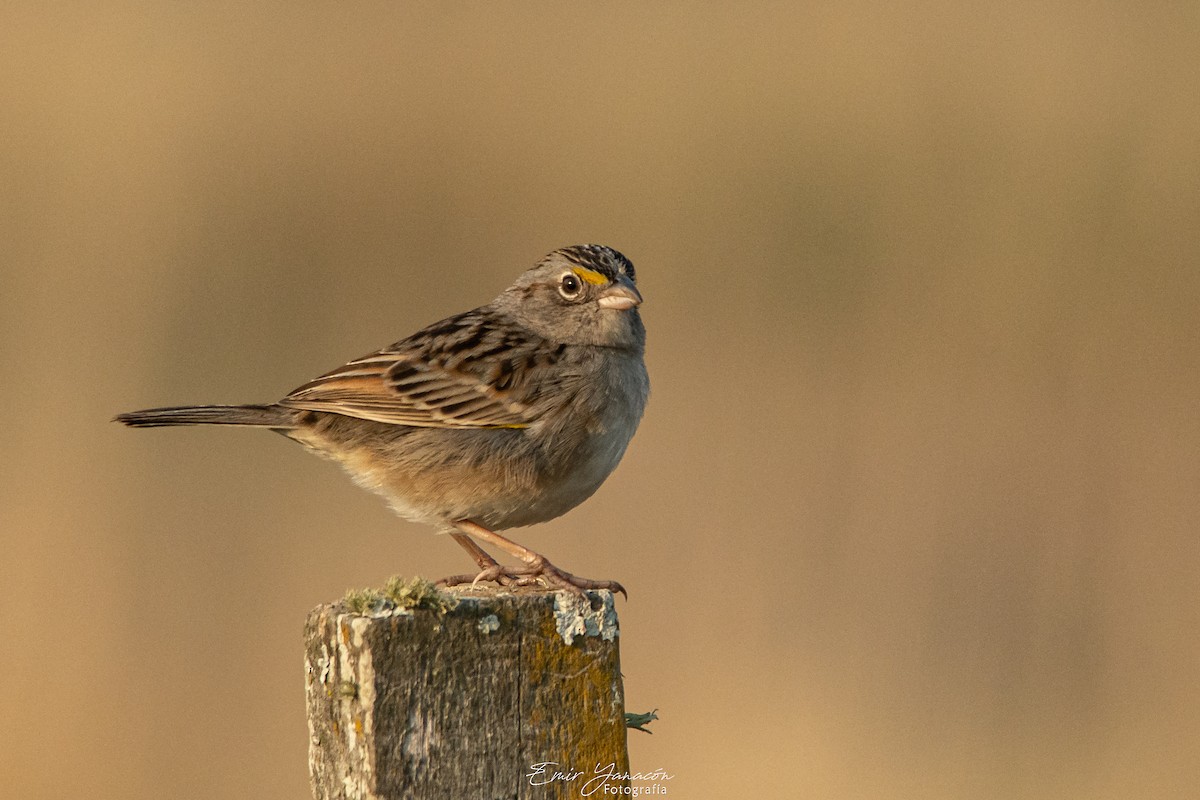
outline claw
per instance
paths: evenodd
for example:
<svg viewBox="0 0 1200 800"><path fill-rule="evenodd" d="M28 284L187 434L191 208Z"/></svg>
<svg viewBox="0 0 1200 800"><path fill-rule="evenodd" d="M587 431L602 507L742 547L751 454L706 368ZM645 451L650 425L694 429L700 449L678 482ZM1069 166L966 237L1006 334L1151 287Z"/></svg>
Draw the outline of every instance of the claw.
<svg viewBox="0 0 1200 800"><path fill-rule="evenodd" d="M499 565L482 570L471 582L471 585L474 586L478 584L480 580L492 581L497 583L501 583L501 570Z"/></svg>

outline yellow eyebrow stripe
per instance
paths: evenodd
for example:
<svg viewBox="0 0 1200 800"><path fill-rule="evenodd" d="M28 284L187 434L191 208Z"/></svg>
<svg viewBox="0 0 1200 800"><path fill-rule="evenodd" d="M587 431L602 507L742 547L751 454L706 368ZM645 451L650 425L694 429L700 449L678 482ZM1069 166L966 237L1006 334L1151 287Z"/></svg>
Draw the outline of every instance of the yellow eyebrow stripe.
<svg viewBox="0 0 1200 800"><path fill-rule="evenodd" d="M603 285L609 283L608 279L602 274L596 271L583 267L572 267L572 271L585 282L594 285Z"/></svg>

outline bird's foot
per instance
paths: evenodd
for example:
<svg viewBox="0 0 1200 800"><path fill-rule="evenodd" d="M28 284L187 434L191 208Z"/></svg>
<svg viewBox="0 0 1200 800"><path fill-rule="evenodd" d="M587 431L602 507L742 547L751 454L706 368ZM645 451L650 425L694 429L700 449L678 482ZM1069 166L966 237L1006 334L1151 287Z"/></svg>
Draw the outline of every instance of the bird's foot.
<svg viewBox="0 0 1200 800"><path fill-rule="evenodd" d="M468 574L451 576L438 581L439 585L454 586L468 583L473 585L482 581L493 582L505 588L516 588L536 585L540 583L552 589L563 589L584 597L587 590L605 590L615 593L619 592L628 600L628 596L624 587L616 581L594 580L578 577L557 567L540 555L525 565L513 566L495 564L487 567L474 576Z"/></svg>
<svg viewBox="0 0 1200 800"><path fill-rule="evenodd" d="M435 582L436 585L449 587L468 584L474 585L482 581L495 583L503 588L514 588L535 583L536 579L518 574L519 568L510 568L497 564L485 568L480 572L459 574L445 577Z"/></svg>

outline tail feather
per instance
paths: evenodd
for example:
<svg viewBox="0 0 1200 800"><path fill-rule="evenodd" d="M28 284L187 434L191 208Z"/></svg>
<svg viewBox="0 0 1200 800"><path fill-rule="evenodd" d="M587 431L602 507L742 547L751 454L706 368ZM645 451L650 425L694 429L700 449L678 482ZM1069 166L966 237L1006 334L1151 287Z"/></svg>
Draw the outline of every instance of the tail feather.
<svg viewBox="0 0 1200 800"><path fill-rule="evenodd" d="M292 428L295 411L272 405L207 405L148 409L118 414L113 420L131 427L148 427L190 425L235 425L274 428Z"/></svg>

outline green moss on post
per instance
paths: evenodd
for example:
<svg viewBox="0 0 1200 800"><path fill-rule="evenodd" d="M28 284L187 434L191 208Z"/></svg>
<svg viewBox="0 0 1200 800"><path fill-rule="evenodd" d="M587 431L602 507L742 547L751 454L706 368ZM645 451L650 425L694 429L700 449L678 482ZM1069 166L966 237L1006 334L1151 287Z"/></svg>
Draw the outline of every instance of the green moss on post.
<svg viewBox="0 0 1200 800"><path fill-rule="evenodd" d="M596 778L596 770L623 775L629 772L616 614L610 592L591 592L592 603L565 592L506 592L464 586L431 596L425 587L393 581L381 593L357 592L345 602L314 608L306 627L306 674L312 784L317 800L337 798L579 798L590 780L591 796L607 796L601 785L624 787L627 780Z"/></svg>

